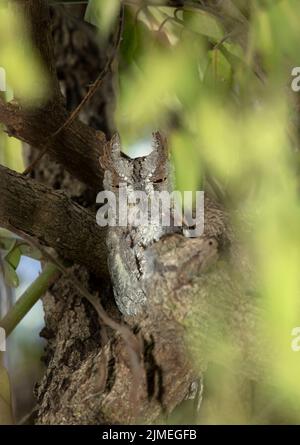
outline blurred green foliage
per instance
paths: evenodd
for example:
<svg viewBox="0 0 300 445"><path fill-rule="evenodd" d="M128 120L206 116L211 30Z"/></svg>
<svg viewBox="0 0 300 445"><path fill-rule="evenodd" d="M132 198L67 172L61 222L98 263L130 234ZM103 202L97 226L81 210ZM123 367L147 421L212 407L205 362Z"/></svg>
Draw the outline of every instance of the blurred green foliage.
<svg viewBox="0 0 300 445"><path fill-rule="evenodd" d="M33 48L25 26L24 19L17 13L16 9L9 6L7 1L0 1L0 67L5 69L6 77L6 85L7 91L4 93L0 93L3 98L8 101L13 99L13 97L20 98L29 105L33 105L44 100L47 93L47 79L46 72ZM23 162L21 150L21 143L13 138L8 138L5 132L0 132L0 160L1 164L19 171L23 171Z"/></svg>
<svg viewBox="0 0 300 445"><path fill-rule="evenodd" d="M24 165L23 160L21 148L21 142L15 138L9 137L2 130L0 133L0 163L15 170L20 172L24 169Z"/></svg>
<svg viewBox="0 0 300 445"><path fill-rule="evenodd" d="M167 133L176 169L177 186L182 190L197 190L201 184L208 188L210 184L203 179L211 176L221 189L225 204L235 213L245 214L253 229L245 238L242 224L235 226L243 238L257 279L256 290L266 314L260 329L272 340L268 348L276 354L267 365L267 384L262 380L256 387L256 402L252 413L246 413L240 408L238 381L239 361L228 357L227 368L235 370L232 376L223 370L218 372L218 392L213 409L206 407L206 421L210 423L231 423L300 422L300 352L291 351L292 328L300 325L300 291L299 272L300 266L299 145L296 113L299 98L291 89L291 68L300 65L299 38L300 4L297 0L275 1L253 1L250 6L250 18L244 31L248 35L247 48L239 36L230 36L215 17L196 9L183 13L170 8L158 8L128 9L124 37L122 48L120 93L117 115L118 127L127 144L140 137L146 138L153 129L160 128ZM220 348L222 355L228 346L225 342Z"/></svg>
<svg viewBox="0 0 300 445"><path fill-rule="evenodd" d="M90 0L87 7L85 16L85 20L94 25L99 26L99 29L102 35L103 36L107 35L114 21L119 10L120 3L119 0L103 0L100 2L97 0Z"/></svg>
<svg viewBox="0 0 300 445"><path fill-rule="evenodd" d="M7 83L14 91L16 97L20 97L24 101L33 104L44 99L48 89L46 72L41 63L37 53L34 49L28 34L23 18L11 4L7 7L7 3L0 1L0 39L1 43L0 52L0 66L6 70Z"/></svg>

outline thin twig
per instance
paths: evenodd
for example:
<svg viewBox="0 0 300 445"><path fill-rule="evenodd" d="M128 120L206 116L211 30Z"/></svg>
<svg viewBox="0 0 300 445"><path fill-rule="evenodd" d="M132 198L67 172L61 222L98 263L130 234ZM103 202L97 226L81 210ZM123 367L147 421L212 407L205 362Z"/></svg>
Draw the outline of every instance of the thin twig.
<svg viewBox="0 0 300 445"><path fill-rule="evenodd" d="M164 19L159 27L158 32L160 33L167 22L171 20L174 20L174 17L169 16Z"/></svg>
<svg viewBox="0 0 300 445"><path fill-rule="evenodd" d="M38 164L44 156L48 150L49 146L47 143L46 145L43 150L42 150L34 161L28 166L26 168L23 172L22 174L25 176L26 176L32 172L33 170Z"/></svg>
<svg viewBox="0 0 300 445"><path fill-rule="evenodd" d="M134 20L135 26L137 26L137 21L138 23L139 16L144 9L146 9L148 8L143 5L139 7L135 15L135 19Z"/></svg>
<svg viewBox="0 0 300 445"><path fill-rule="evenodd" d="M34 415L38 410L38 406L36 405L29 411L30 412L26 414L21 418L22 419L18 421L17 425L31 425L30 421Z"/></svg>
<svg viewBox="0 0 300 445"><path fill-rule="evenodd" d="M226 41L232 37L233 33L234 32L231 32L227 34L221 39L220 40L220 41L216 43L212 49L215 50L219 49Z"/></svg>

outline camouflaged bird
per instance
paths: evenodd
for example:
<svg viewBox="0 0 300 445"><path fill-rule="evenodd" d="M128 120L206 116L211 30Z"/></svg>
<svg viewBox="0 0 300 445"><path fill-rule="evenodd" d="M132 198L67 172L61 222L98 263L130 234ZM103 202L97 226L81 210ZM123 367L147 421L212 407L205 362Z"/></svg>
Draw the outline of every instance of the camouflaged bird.
<svg viewBox="0 0 300 445"><path fill-rule="evenodd" d="M164 235L172 231L172 227L164 227L160 222L147 224L133 225L129 222L125 227L119 225L108 227L107 243L108 251L108 265L111 276L116 303L121 312L126 315L137 315L147 304L147 297L144 285L146 270L146 249ZM122 153L119 136L115 135L105 148L104 152L100 158L100 164L104 172L104 190L112 191L118 200L120 185L124 186L128 201L134 201L136 191L145 192L150 201L155 192L172 191L172 177L167 146L166 142L160 133L156 131L153 135L153 150L148 156L140 157L133 159Z"/></svg>

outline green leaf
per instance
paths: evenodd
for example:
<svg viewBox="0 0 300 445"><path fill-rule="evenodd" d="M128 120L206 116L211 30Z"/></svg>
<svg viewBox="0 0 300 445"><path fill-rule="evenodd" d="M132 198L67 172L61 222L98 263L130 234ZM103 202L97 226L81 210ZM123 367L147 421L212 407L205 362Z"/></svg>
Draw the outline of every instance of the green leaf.
<svg viewBox="0 0 300 445"><path fill-rule="evenodd" d="M23 241L17 240L8 239L9 241L5 240L5 245L3 241L5 239L0 237L0 249L2 243L4 247L8 247L10 242L10 249L4 258L4 272L5 280L8 285L12 287L19 287L19 279L16 271L19 265L22 255L24 255L37 260L41 260L42 256L40 252Z"/></svg>
<svg viewBox="0 0 300 445"><path fill-rule="evenodd" d="M198 12L184 11L183 14L183 19L189 29L199 34L201 34L211 38L216 41L220 41L223 38L224 34L221 27L215 19L211 16L207 14L202 12Z"/></svg>
<svg viewBox="0 0 300 445"><path fill-rule="evenodd" d="M108 33L118 13L120 5L120 0L90 0L87 7L85 16L85 20L93 25L99 27L100 31L104 35Z"/></svg>
<svg viewBox="0 0 300 445"><path fill-rule="evenodd" d="M4 277L7 284L9 286L14 288L19 286L19 279L16 270L19 264L21 257L21 253L19 247L18 242L15 240L11 248L7 254L4 258L3 266L4 268Z"/></svg>
<svg viewBox="0 0 300 445"><path fill-rule="evenodd" d="M10 237L5 237L4 235L2 238L0 234L0 249L2 250L6 250L6 251L10 250L15 242L15 239Z"/></svg>
<svg viewBox="0 0 300 445"><path fill-rule="evenodd" d="M11 232L8 231L8 230L1 228L0 229L0 238L3 237L10 237L12 235Z"/></svg>
<svg viewBox="0 0 300 445"><path fill-rule="evenodd" d="M19 279L15 269L7 261L5 261L3 262L4 274L4 278L7 285L11 287L15 288L19 286Z"/></svg>
<svg viewBox="0 0 300 445"><path fill-rule="evenodd" d="M136 21L132 14L127 10L125 10L125 17L124 30L123 32L121 49L122 59L126 65L126 67L131 66L132 62L138 58L139 54L141 54L143 49L143 45L145 34L147 30L145 24L139 21Z"/></svg>
<svg viewBox="0 0 300 445"><path fill-rule="evenodd" d="M10 250L5 257L4 260L12 266L12 268L16 270L19 264L21 257L21 252L19 246L19 244L16 240L15 242Z"/></svg>
<svg viewBox="0 0 300 445"><path fill-rule="evenodd" d="M39 250L34 248L28 244L24 243L20 243L22 244L19 244L19 249L22 255L29 257L36 260L40 260L42 259L42 255L40 251Z"/></svg>

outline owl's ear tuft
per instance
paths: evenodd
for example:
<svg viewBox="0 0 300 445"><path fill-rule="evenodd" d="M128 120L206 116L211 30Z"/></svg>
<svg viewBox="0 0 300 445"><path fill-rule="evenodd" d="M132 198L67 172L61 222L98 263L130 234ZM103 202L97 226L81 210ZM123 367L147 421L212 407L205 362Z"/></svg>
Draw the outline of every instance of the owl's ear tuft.
<svg viewBox="0 0 300 445"><path fill-rule="evenodd" d="M152 133L152 143L153 149L154 151L158 151L160 153L168 152L167 140L166 137L159 131L157 131Z"/></svg>
<svg viewBox="0 0 300 445"><path fill-rule="evenodd" d="M112 138L110 142L110 150L112 155L114 155L120 156L121 154L121 141L119 133L115 133ZM112 156L114 157L116 156Z"/></svg>
<svg viewBox="0 0 300 445"><path fill-rule="evenodd" d="M105 144L102 155L100 156L99 160L101 168L105 171L109 171L111 174L112 181L114 185L118 184L122 181L131 177L133 167L128 159L123 154L121 150L121 146L119 134L117 132L109 142Z"/></svg>
<svg viewBox="0 0 300 445"><path fill-rule="evenodd" d="M120 155L121 157L121 146L120 137L118 133L115 133L110 141L109 141L104 145L103 152L100 156L99 159L100 165L103 170L110 170L110 171L114 170L114 162Z"/></svg>
<svg viewBox="0 0 300 445"><path fill-rule="evenodd" d="M169 151L166 137L163 136L161 132L157 131L153 133L153 150L149 157L151 157L153 161L154 167L152 176L153 182L158 181L157 182L165 180L167 176L168 169L169 155Z"/></svg>
<svg viewBox="0 0 300 445"><path fill-rule="evenodd" d="M110 141L104 145L102 154L100 155L99 160L100 166L104 171L110 169L110 165L112 161L110 151L111 153L110 146Z"/></svg>

